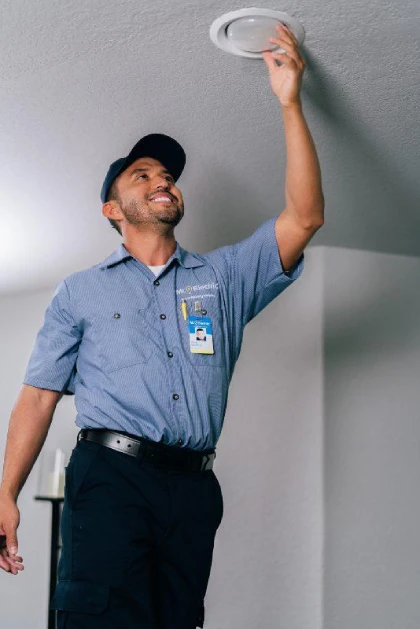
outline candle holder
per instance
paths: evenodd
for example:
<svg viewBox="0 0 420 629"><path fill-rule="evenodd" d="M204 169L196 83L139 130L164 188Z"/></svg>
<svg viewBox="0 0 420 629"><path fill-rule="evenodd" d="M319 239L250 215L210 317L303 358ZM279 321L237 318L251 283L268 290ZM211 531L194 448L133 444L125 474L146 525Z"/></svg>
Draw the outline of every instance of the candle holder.
<svg viewBox="0 0 420 629"><path fill-rule="evenodd" d="M58 448L53 451L49 450L43 451L41 455L39 476L38 479L38 494L33 498L38 501L47 501L51 503L52 507L50 550L50 573L48 615L48 629L56 629L56 611L49 609L50 605L56 586L59 557L59 553L61 548L60 529L61 513L61 506L64 500L65 478L65 463L68 458L63 450Z"/></svg>

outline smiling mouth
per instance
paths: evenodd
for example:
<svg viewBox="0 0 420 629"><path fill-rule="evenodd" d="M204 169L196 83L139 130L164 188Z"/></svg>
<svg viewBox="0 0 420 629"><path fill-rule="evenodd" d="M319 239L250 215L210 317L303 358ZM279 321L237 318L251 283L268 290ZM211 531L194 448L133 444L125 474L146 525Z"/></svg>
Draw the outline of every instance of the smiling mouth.
<svg viewBox="0 0 420 629"><path fill-rule="evenodd" d="M171 204L175 202L172 200L159 200L151 199L152 202L158 203Z"/></svg>

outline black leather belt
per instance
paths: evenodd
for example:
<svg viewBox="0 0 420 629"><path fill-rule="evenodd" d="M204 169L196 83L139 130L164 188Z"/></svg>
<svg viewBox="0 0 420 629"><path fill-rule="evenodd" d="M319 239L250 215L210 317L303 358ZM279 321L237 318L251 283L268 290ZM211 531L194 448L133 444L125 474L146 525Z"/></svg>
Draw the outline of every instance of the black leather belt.
<svg viewBox="0 0 420 629"><path fill-rule="evenodd" d="M157 467L161 467L178 471L191 471L200 472L212 469L216 453L214 449L202 451L197 451L189 449L172 446L152 441L142 437L136 438L116 431L105 429L81 429L78 434L77 441L84 439L97 442L105 446L133 457L141 457L154 463Z"/></svg>

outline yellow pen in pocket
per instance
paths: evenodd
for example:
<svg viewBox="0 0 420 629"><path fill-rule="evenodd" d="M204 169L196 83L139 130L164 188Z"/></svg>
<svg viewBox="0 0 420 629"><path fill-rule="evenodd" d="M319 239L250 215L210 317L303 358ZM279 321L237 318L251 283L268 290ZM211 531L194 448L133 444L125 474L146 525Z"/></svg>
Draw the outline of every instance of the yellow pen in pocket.
<svg viewBox="0 0 420 629"><path fill-rule="evenodd" d="M184 320L187 320L187 303L185 298L181 299L181 309L183 314Z"/></svg>

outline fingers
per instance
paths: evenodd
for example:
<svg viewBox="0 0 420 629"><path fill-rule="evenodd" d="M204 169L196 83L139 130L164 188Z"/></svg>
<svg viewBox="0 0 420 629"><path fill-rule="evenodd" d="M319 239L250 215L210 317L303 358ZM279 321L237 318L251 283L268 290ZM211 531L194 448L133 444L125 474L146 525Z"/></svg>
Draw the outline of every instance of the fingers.
<svg viewBox="0 0 420 629"><path fill-rule="evenodd" d="M299 43L297 39L291 30L285 25L281 24L276 26L276 29L279 34L279 37L289 42L296 47L298 47Z"/></svg>
<svg viewBox="0 0 420 629"><path fill-rule="evenodd" d="M0 528L0 566L4 571L9 572L15 575L20 571L24 569L24 567L21 563L22 561L22 557L15 554L9 553L7 546L7 538L5 534L6 532L4 528ZM14 545L17 549L17 539L12 537L14 540L14 544L10 543L10 549Z"/></svg>
<svg viewBox="0 0 420 629"><path fill-rule="evenodd" d="M2 551L0 551L0 567L7 572L9 572L11 571L11 567L3 556Z"/></svg>
<svg viewBox="0 0 420 629"><path fill-rule="evenodd" d="M22 561L22 557L17 555L18 549L17 529L20 521L20 514L15 501L6 497L2 496L0 504L1 519L0 522L0 568L15 575L23 568Z"/></svg>
<svg viewBox="0 0 420 629"><path fill-rule="evenodd" d="M297 64L299 61L299 56L295 49L293 45L280 38L279 39L271 38L270 37L270 41L278 44L280 48L284 50L288 54L271 51L274 57L279 56L283 57L285 59L289 58L289 62L292 58Z"/></svg>
<svg viewBox="0 0 420 629"><path fill-rule="evenodd" d="M277 65L273 53L271 53L267 51L262 51L262 56L267 65L270 70L273 70L277 68Z"/></svg>
<svg viewBox="0 0 420 629"><path fill-rule="evenodd" d="M299 45L297 38L295 36L287 27L279 25L275 27L279 34L278 38L269 38L269 41L273 43L277 43L281 48L287 52L287 56L292 59L299 64L304 64L304 61L299 53L298 47ZM272 55L279 55L282 57L281 60L286 60L284 53L277 53L273 52Z"/></svg>
<svg viewBox="0 0 420 629"><path fill-rule="evenodd" d="M7 572L11 572L15 575L20 571L24 569L24 567L21 562L22 562L22 557L17 555L10 556L5 548L0 551L0 567Z"/></svg>
<svg viewBox="0 0 420 629"><path fill-rule="evenodd" d="M18 572L24 570L24 565L22 564L22 560L21 556L18 560L17 555L15 558L7 557L6 556L6 560L10 567L12 572L16 575Z"/></svg>

